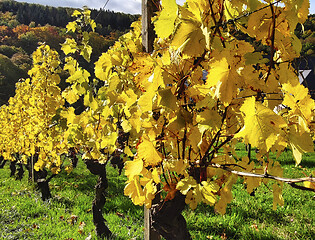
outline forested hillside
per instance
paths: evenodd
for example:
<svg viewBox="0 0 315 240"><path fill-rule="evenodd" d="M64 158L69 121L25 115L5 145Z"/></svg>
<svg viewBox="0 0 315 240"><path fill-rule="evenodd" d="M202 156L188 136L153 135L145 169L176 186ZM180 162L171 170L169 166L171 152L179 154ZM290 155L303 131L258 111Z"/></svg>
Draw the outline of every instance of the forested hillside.
<svg viewBox="0 0 315 240"><path fill-rule="evenodd" d="M23 3L10 0L0 0L0 11L5 12L9 11L10 12L17 16L17 21L22 24L28 25L33 21L36 25L40 24L41 26L48 24L54 26L61 27L65 27L70 20L71 22L71 15L75 9L71 8L66 8L60 7L58 8L36 4ZM131 23L135 21L140 16L134 15L121 13L117 13L112 11L105 10L97 10L93 9L95 10L91 10L91 15L92 19L95 19L96 23L101 25L97 25L96 32L97 32L103 35L108 34L113 31L119 30L120 31L124 31L129 28Z"/></svg>
<svg viewBox="0 0 315 240"><path fill-rule="evenodd" d="M46 43L62 55L61 45L69 34L64 28L71 19L71 15L75 9L69 8L57 8L33 4L24 3L8 0L0 1L0 105L6 103L10 96L14 96L15 83L21 78L27 77L27 73L32 64L31 55L41 43ZM104 52L125 32L129 29L132 22L136 20L139 16L132 15L107 11L91 10L91 17L96 20L97 24L95 32L89 32L90 43L93 48L92 60L96 61L103 51Z"/></svg>
<svg viewBox="0 0 315 240"><path fill-rule="evenodd" d="M302 41L303 46L301 54L304 55L315 55L315 14L311 14L313 15L309 15L307 20L306 21L303 26L301 25L298 26L295 32L296 34Z"/></svg>

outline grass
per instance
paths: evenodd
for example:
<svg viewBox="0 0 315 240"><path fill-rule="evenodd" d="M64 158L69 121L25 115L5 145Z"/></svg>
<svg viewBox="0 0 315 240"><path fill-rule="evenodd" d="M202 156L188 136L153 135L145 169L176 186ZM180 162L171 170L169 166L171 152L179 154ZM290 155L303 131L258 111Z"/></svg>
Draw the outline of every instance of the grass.
<svg viewBox="0 0 315 240"><path fill-rule="evenodd" d="M94 196L94 188L97 178L89 173L82 162L79 162L79 166L69 175L63 172L52 180L50 185L53 198L48 201L43 202L32 184L28 183L26 176L20 182L9 177L9 171L8 166L0 170L0 239L59 239L63 240L78 239L97 239L94 232L94 226L92 220L91 206ZM234 199L227 209L227 213L223 216L214 213L213 207L201 205L194 211L187 209L183 212L193 239L313 239L315 235L315 205L314 192L308 192L294 189L288 185L284 186L283 195L285 202L284 207L278 207L277 211L272 210L272 193L268 186L262 186L255 192L255 196L249 196L239 180L233 191ZM109 188L107 194L107 201L104 208L104 215L111 230L115 235L114 239L143 239L143 208L133 205L129 199L123 195L125 177L118 175L115 169L108 167ZM308 174L315 169L315 154L305 154L301 165L306 167L295 167L289 151L282 154L279 159L284 168L285 177L303 177L304 173ZM241 145L238 153L245 155L244 150Z"/></svg>
<svg viewBox="0 0 315 240"><path fill-rule="evenodd" d="M0 239L81 239L89 238L96 239L92 217L91 207L94 196L94 187L98 178L88 172L81 161L78 167L69 175L62 173L51 180L50 186L53 197L49 200L44 202L41 200L40 195L35 189L34 185L29 184L26 176L20 181L16 181L9 177L9 169L7 165L4 169L0 169ZM143 234L143 220L142 222L143 211L141 207L134 206L128 198L122 195L125 181L124 177L117 175L117 171L109 167L108 175L110 188L107 194L107 201L104 210L105 217L112 232L116 234L115 239L128 239L136 237L135 239L141 239Z"/></svg>

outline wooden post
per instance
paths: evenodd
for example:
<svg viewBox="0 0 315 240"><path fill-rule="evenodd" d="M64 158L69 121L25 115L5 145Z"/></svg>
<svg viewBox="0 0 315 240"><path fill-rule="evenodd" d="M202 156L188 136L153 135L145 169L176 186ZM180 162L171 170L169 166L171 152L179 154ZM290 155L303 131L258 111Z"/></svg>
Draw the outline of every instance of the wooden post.
<svg viewBox="0 0 315 240"><path fill-rule="evenodd" d="M34 164L33 153L31 156L31 168L32 180L33 184L35 182L34 173Z"/></svg>
<svg viewBox="0 0 315 240"><path fill-rule="evenodd" d="M160 0L142 0L142 43L145 51L149 53L153 51L153 45L155 37L154 27L151 20L154 15L159 9L159 4Z"/></svg>
<svg viewBox="0 0 315 240"><path fill-rule="evenodd" d="M158 11L159 5L160 0L142 0L142 43L144 51L150 53L153 51L153 48L155 36L154 27L151 21L151 19L154 15L155 12ZM151 210L144 207L144 239L147 240L160 240L160 236L151 226ZM153 200L153 204L158 202L159 200L159 196L155 196L157 197Z"/></svg>

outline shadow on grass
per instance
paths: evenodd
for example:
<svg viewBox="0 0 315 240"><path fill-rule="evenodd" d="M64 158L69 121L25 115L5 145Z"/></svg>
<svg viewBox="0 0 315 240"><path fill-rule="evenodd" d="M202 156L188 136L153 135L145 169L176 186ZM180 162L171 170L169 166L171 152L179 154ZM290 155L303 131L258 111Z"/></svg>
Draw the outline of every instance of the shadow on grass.
<svg viewBox="0 0 315 240"><path fill-rule="evenodd" d="M315 156L314 155L312 160L311 157L307 157L307 158L305 157L303 158L300 164L300 166L308 168L315 168L315 159L314 161ZM282 167L283 166L290 166L294 167L296 163L292 158L287 158L289 159L279 159L279 161Z"/></svg>
<svg viewBox="0 0 315 240"><path fill-rule="evenodd" d="M223 216L216 214L213 207L202 204L198 205L198 207L190 217L190 210L186 209L186 217L188 224L189 231L196 234L201 233L211 236L219 236L224 239L225 237L228 239L264 239L269 240L273 239L277 240L282 238L272 231L272 228L276 227L280 222L282 228L291 224L288 217L285 212L275 211L271 209L266 209L262 206L261 208L250 209L248 205L243 207L232 203L228 206L226 214ZM203 220L200 221L201 217ZM258 227L263 229L258 229Z"/></svg>
<svg viewBox="0 0 315 240"><path fill-rule="evenodd" d="M108 187L106 193L106 197L107 199L105 204L104 209L107 212L115 212L119 210L119 212L137 217L143 217L139 211L139 210L143 209L143 207L137 206L132 203L132 202L128 197L124 196L124 190L126 178L123 174L119 175L117 170L110 167L109 167L107 171L108 171Z"/></svg>

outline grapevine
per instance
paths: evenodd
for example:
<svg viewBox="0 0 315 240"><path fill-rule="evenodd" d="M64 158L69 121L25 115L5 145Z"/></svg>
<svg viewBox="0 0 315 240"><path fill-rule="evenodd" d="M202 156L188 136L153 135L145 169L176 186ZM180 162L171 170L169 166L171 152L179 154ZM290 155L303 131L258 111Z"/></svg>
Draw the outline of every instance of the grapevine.
<svg viewBox="0 0 315 240"><path fill-rule="evenodd" d="M231 190L238 178L242 178L249 193L267 181L272 181L273 209L285 204L281 193L284 181L293 187L313 191L315 179L311 177L293 180L283 177L283 171L279 162L270 158L271 152L279 155L287 148L291 148L297 165L301 163L303 153L314 151L312 139L315 103L304 86L300 85L297 74L291 63L301 52L301 43L294 34L295 27L307 19L309 0L259 1L255 0L187 0L183 6L177 5L175 0L163 0L159 11L153 20L156 36L153 53L144 53L142 49L140 21L132 24L133 30L126 34L95 62L95 73L90 73L80 65L80 57L89 62L93 49L89 46L87 29L95 29L95 23L90 18L88 10L73 12L77 20L68 24L67 30L78 33L79 39L68 38L62 46L65 57L63 67L56 53L47 46L41 46L34 54L34 67L29 73L31 78L17 84L16 96L10 100L8 105L1 108L0 119L2 125L0 142L2 155L5 159L12 159L12 154L17 153L27 156L38 154L35 170L50 169L57 174L62 164L61 155L72 149L80 150L91 172L100 176L99 186L105 186L104 165L107 161L120 158L125 163L124 172L127 178L124 194L130 197L133 203L153 209L153 226L167 239L189 239L188 229L165 223L176 218L184 225L185 221L180 214L186 204L194 210L200 202L214 206L214 211L224 214L233 197ZM240 141L257 149L256 160L250 156L238 157L234 149ZM61 68L68 73L67 88L62 92L58 86ZM257 43L266 46L267 53L254 49ZM152 205L152 200L158 196L158 205ZM74 108L83 104L83 110L79 112ZM172 230L167 233L165 226L172 226ZM250 40L242 40L241 35L248 36ZM278 106L286 106L280 112ZM299 185L303 181L305 186Z"/></svg>

